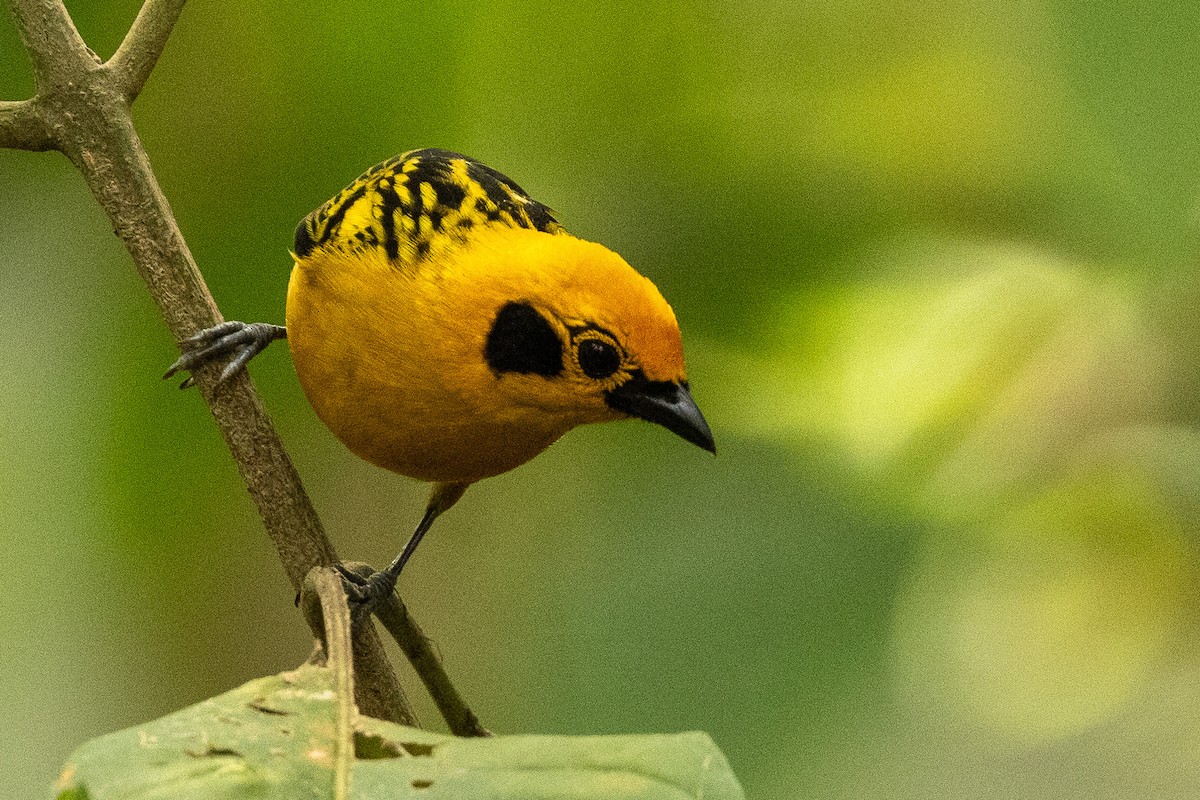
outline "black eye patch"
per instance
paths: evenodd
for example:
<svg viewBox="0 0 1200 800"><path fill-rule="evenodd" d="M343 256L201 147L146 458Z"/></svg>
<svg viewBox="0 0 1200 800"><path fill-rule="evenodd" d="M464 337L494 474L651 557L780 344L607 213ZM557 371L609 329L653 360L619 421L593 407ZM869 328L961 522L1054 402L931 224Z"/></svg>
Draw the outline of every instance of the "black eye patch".
<svg viewBox="0 0 1200 800"><path fill-rule="evenodd" d="M577 350L579 364L584 374L593 379L601 379L609 377L617 371L621 363L621 356L613 345L603 340L592 338L586 338L579 343Z"/></svg>
<svg viewBox="0 0 1200 800"><path fill-rule="evenodd" d="M510 302L503 306L498 313L487 338L484 355L489 366L496 374L511 373L534 374L552 378L563 371L563 345L549 322L535 309L527 303Z"/></svg>

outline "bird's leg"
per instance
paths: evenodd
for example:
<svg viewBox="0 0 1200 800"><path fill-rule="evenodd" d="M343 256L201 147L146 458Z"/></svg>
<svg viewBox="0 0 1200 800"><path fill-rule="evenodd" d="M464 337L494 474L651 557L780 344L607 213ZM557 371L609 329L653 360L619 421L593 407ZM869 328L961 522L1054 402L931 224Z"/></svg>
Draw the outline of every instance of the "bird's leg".
<svg viewBox="0 0 1200 800"><path fill-rule="evenodd" d="M402 550L384 570L376 572L366 578L339 565L338 569L347 582L347 592L353 607L352 612L356 620L370 613L392 594L402 570L437 517L456 503L471 484L467 483L437 483L434 487L424 514L416 529Z"/></svg>
<svg viewBox="0 0 1200 800"><path fill-rule="evenodd" d="M201 331L181 343L182 355L169 368L163 377L168 378L182 370L190 370L199 365L210 362L232 353L232 357L218 378L218 383L224 382L246 366L249 361L276 339L287 338L286 327L265 323L245 323L237 321L227 321ZM180 385L181 390L194 385L194 377L189 377Z"/></svg>

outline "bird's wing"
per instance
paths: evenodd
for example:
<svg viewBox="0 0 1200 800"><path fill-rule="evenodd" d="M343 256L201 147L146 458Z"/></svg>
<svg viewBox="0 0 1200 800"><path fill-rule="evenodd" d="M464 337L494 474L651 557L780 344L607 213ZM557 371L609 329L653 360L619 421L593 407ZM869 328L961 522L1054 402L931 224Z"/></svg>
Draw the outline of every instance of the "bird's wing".
<svg viewBox="0 0 1200 800"><path fill-rule="evenodd" d="M564 231L549 208L529 197L515 182L501 173L467 156L439 149L425 149L406 152L374 166L301 221L295 233L294 253L301 259L320 249L357 250L382 248L389 259L402 265L419 263L432 252L467 242L473 230L490 226L521 227L555 234Z"/></svg>

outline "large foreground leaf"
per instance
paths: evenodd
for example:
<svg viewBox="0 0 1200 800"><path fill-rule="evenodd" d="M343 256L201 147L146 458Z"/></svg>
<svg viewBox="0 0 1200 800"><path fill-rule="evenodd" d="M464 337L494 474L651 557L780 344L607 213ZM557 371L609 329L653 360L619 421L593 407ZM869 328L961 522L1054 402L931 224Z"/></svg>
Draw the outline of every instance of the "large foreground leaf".
<svg viewBox="0 0 1200 800"><path fill-rule="evenodd" d="M503 736L485 739L459 739L366 718L358 719L352 743L340 744L336 731L336 697L326 669L306 666L296 671L256 680L230 692L152 722L87 742L73 756L59 781L59 800L150 800L154 798L222 800L226 798L335 798L335 765L348 760L353 785L348 798L451 798L533 800L544 798L648 800L731 800L744 797L722 754L705 734L564 737L560 736Z"/></svg>

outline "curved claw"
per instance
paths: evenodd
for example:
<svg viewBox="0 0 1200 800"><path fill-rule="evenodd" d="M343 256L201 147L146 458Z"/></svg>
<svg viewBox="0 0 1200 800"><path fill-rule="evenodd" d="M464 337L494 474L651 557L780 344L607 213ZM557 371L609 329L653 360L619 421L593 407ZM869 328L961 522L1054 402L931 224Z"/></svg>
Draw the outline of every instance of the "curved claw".
<svg viewBox="0 0 1200 800"><path fill-rule="evenodd" d="M396 584L396 578L387 570L373 572L368 575L364 575L339 563L333 566L341 575L345 585L348 602L350 606L352 623L356 624L367 617L393 594Z"/></svg>
<svg viewBox="0 0 1200 800"><path fill-rule="evenodd" d="M286 328L266 323L245 323L237 321L228 321L203 330L183 341L180 346L184 352L167 370L163 378L168 378L180 371L189 371L202 364L210 363L225 355L233 354L232 358L222 371L216 382L221 384L243 369L250 360L276 339L286 338ZM185 389L195 384L194 377L189 377L181 383L180 388Z"/></svg>

